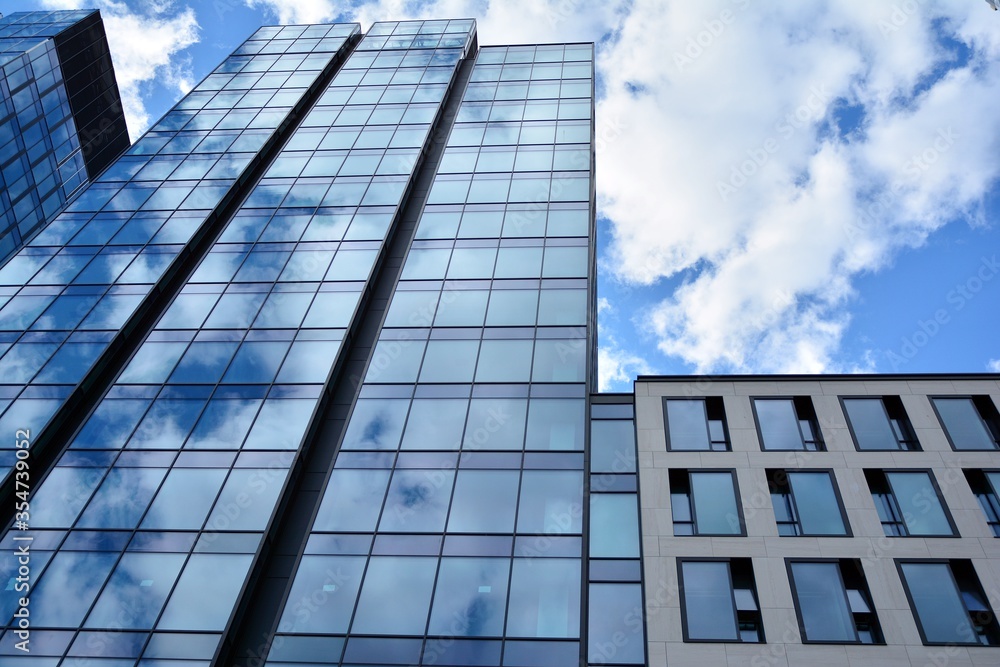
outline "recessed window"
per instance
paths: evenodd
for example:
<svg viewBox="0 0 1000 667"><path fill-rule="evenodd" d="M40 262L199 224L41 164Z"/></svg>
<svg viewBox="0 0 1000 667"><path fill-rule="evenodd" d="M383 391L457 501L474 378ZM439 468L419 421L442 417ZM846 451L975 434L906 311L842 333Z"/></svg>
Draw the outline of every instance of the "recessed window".
<svg viewBox="0 0 1000 667"><path fill-rule="evenodd" d="M767 470L767 477L779 534L783 536L844 536L849 534L842 504L832 475L829 471Z"/></svg>
<svg viewBox="0 0 1000 667"><path fill-rule="evenodd" d="M758 598L750 559L739 558L728 560L679 560L683 641L751 642L758 643L765 641Z"/></svg>
<svg viewBox="0 0 1000 667"><path fill-rule="evenodd" d="M932 403L954 450L991 450L1000 449L1000 417L989 396L971 396L969 397L932 397Z"/></svg>
<svg viewBox="0 0 1000 667"><path fill-rule="evenodd" d="M886 450L902 450L919 451L920 447L901 401L898 396L843 398L842 402L857 449L863 451Z"/></svg>
<svg viewBox="0 0 1000 667"><path fill-rule="evenodd" d="M924 645L950 644L1000 645L1000 628L970 560L932 561L931 562L909 561L897 561L911 607L915 616Z"/></svg>
<svg viewBox="0 0 1000 667"><path fill-rule="evenodd" d="M762 450L797 450L820 451L824 449L815 412L809 397L795 397L793 398L759 398L753 399L754 410L758 427Z"/></svg>
<svg viewBox="0 0 1000 667"><path fill-rule="evenodd" d="M886 536L956 536L956 530L942 501L932 475L929 471L892 471L866 470L865 475Z"/></svg>
<svg viewBox="0 0 1000 667"><path fill-rule="evenodd" d="M723 401L720 396L695 399L680 399L668 398L664 399L667 440L667 449L675 451L726 451L730 449L726 425Z"/></svg>
<svg viewBox="0 0 1000 667"><path fill-rule="evenodd" d="M711 471L703 470L691 471L678 469L669 471L670 493L675 536L694 535L745 535L734 471Z"/></svg>
<svg viewBox="0 0 1000 667"><path fill-rule="evenodd" d="M1000 538L1000 471L993 471L971 470L967 469L964 472L971 489L976 496L994 536Z"/></svg>
<svg viewBox="0 0 1000 667"><path fill-rule="evenodd" d="M791 560L788 564L798 618L805 642L877 644L883 642L877 618L859 560L811 561Z"/></svg>

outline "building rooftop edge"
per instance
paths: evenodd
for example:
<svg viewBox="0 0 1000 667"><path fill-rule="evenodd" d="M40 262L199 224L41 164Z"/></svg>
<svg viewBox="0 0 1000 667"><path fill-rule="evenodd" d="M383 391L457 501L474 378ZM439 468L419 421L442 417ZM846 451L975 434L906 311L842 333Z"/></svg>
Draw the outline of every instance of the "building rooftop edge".
<svg viewBox="0 0 1000 667"><path fill-rule="evenodd" d="M870 380L930 379L935 380L955 379L1000 380L1000 373L976 372L960 372L956 373L888 373L884 374L872 373L844 374L702 374L680 375L638 375L634 382L685 382L705 380L716 381L763 381L800 380L824 381Z"/></svg>

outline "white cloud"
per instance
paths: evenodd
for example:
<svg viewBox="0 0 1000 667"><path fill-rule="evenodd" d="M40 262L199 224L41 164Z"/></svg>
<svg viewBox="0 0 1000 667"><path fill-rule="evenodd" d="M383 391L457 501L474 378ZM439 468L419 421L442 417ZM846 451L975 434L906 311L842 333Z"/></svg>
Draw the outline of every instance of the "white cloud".
<svg viewBox="0 0 1000 667"><path fill-rule="evenodd" d="M187 6L180 8L168 0L152 0L140 3L109 0L43 0L45 5L54 9L72 9L96 7L101 10L130 136L135 139L147 129L151 121L143 99L143 88L155 80L185 95L194 86L190 60L179 55L183 50L199 41L199 28L194 10Z"/></svg>
<svg viewBox="0 0 1000 667"><path fill-rule="evenodd" d="M1000 373L1000 359L990 359L987 364L987 369L991 372Z"/></svg>
<svg viewBox="0 0 1000 667"><path fill-rule="evenodd" d="M622 347L613 333L614 326L609 327L608 323L616 324L618 312L614 305L608 299L601 297L597 302L599 321L598 370L598 390L602 392L615 391L631 391L633 381L637 375L654 375L654 370L644 358Z"/></svg>
<svg viewBox="0 0 1000 667"><path fill-rule="evenodd" d="M626 0L603 2L596 0L437 0L419 3L406 0L390 0L364 1L346 7L332 0L243 0L247 6L267 9L280 23L306 23L336 19L360 22L364 31L374 22L385 20L467 17L476 18L480 44L497 44L570 41L597 41L617 23L617 16L627 4Z"/></svg>
<svg viewBox="0 0 1000 667"><path fill-rule="evenodd" d="M912 13L858 0L760 6L747 0L716 0L694 3L637 0L612 45L602 51L599 64L608 93L598 104L598 137L603 123L616 126L598 144L599 206L613 222L614 241L601 266L626 284L653 286L666 277L682 278L682 286L651 309L646 320L661 349L702 371L819 372L869 366L870 359L841 364L837 358L854 294L852 280L858 273L883 268L901 248L920 245L931 231L974 210L1000 171L1000 117L995 112L995 92L1000 82L1000 26L965 2L912 3ZM973 49L970 65L941 75L952 57L936 42L934 26ZM843 106L864 108L862 124L844 139L828 127Z"/></svg>

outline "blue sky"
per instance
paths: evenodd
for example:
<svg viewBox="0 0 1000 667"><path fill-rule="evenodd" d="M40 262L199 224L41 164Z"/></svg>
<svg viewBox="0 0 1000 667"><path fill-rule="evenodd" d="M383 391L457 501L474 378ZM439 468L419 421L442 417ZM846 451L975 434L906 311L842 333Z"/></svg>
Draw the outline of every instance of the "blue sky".
<svg viewBox="0 0 1000 667"><path fill-rule="evenodd" d="M99 7L103 11L132 134L137 136L262 23L358 20L365 30L374 20L450 16L476 16L481 44L595 40L598 45L597 162L601 388L629 391L634 374L837 372L1000 372L1000 102L1000 15L980 0L907 0L889 5L862 0L770 3L743 0L433 0L428 2L301 0L30 0L12 9Z"/></svg>

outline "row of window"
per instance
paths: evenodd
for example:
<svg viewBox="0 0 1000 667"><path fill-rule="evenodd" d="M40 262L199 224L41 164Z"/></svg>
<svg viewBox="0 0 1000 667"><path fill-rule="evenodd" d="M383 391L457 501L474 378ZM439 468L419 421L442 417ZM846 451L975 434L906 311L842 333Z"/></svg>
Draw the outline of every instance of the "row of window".
<svg viewBox="0 0 1000 667"><path fill-rule="evenodd" d="M927 645L1000 645L1000 630L995 612L991 608L970 560L896 560L896 565L923 642ZM860 561L851 559L825 560L785 559L803 643L841 643L884 644L885 640ZM751 559L678 559L684 641L706 641L763 643L766 639Z"/></svg>
<svg viewBox="0 0 1000 667"><path fill-rule="evenodd" d="M921 447L899 396L840 397L856 448L860 451L920 451ZM751 400L762 450L786 451L791 450L824 451L825 447L818 418L809 396L773 398L755 398ZM722 397L692 398L664 398L664 410L668 451L727 451L731 449ZM929 397L933 407L954 450L1000 450L1000 416L989 395Z"/></svg>
<svg viewBox="0 0 1000 667"><path fill-rule="evenodd" d="M867 469L864 474L886 536L958 536L958 531L944 502L932 472L925 470L891 470ZM851 536L851 530L833 474L828 470L769 469L765 471L779 536ZM747 535L734 470L673 469L668 472L674 530L674 535ZM978 499L994 535L1000 536L1000 472L966 469L964 473L971 489Z"/></svg>

